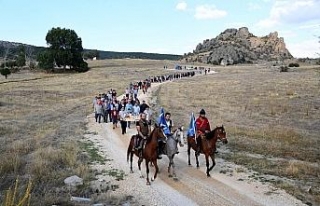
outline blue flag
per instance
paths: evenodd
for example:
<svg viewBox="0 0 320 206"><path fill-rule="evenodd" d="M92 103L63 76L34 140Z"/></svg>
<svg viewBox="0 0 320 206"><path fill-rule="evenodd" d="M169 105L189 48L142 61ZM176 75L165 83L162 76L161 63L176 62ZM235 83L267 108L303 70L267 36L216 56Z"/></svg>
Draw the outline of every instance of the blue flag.
<svg viewBox="0 0 320 206"><path fill-rule="evenodd" d="M170 130L166 122L164 110L165 109L161 108L159 117L158 122L159 126L163 128L164 134L168 135L171 134Z"/></svg>
<svg viewBox="0 0 320 206"><path fill-rule="evenodd" d="M193 113L192 112L190 122L187 134L187 136L191 137L189 136L194 136L196 132L196 123L195 118Z"/></svg>

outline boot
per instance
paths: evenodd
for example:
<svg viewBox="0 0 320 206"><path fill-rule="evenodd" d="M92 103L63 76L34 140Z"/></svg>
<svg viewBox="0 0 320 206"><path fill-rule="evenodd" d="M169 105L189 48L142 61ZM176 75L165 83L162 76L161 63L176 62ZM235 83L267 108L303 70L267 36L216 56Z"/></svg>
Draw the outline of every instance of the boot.
<svg viewBox="0 0 320 206"><path fill-rule="evenodd" d="M142 149L142 140L138 140L137 145L136 143L135 149L138 150Z"/></svg>
<svg viewBox="0 0 320 206"><path fill-rule="evenodd" d="M162 159L161 154L161 150L159 146L158 145L157 152L157 159Z"/></svg>

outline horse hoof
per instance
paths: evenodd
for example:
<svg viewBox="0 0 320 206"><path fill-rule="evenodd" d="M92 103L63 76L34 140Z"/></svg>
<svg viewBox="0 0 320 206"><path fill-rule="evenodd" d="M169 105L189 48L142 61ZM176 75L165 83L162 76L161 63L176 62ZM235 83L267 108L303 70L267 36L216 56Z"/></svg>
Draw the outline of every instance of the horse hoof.
<svg viewBox="0 0 320 206"><path fill-rule="evenodd" d="M180 180L176 177L173 177L174 182L175 181L176 181Z"/></svg>
<svg viewBox="0 0 320 206"><path fill-rule="evenodd" d="M210 177L212 176L209 174L207 174L208 179Z"/></svg>
<svg viewBox="0 0 320 206"><path fill-rule="evenodd" d="M134 173L132 169L130 172L130 173Z"/></svg>
<svg viewBox="0 0 320 206"><path fill-rule="evenodd" d="M169 178L173 177L173 175L169 174L168 176Z"/></svg>
<svg viewBox="0 0 320 206"><path fill-rule="evenodd" d="M143 174L142 176L141 174L140 178L144 178Z"/></svg>
<svg viewBox="0 0 320 206"><path fill-rule="evenodd" d="M152 183L154 180L152 177L151 179Z"/></svg>

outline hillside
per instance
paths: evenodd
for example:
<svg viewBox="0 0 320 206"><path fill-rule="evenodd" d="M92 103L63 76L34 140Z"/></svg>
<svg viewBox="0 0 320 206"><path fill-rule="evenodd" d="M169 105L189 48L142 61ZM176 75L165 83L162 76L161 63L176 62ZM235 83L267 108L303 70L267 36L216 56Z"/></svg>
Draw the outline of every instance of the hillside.
<svg viewBox="0 0 320 206"><path fill-rule="evenodd" d="M124 52L106 51L98 50L99 54L99 59L114 59L131 58L144 59L165 60L177 60L181 58L181 55L165 54L152 53L136 52ZM2 59L6 57L8 59L15 59L18 53L18 50L19 46L24 46L26 49L27 55L34 59L35 59L38 54L42 51L46 49L45 47L41 47L19 43L14 42L2 41L0 39L0 59ZM84 53L89 52L95 51L97 50L88 49L84 49Z"/></svg>
<svg viewBox="0 0 320 206"><path fill-rule="evenodd" d="M216 37L211 39L207 39L197 45L195 50L187 55L184 56L184 59L188 62L199 62L212 64L216 64L229 65L241 63L251 63L259 61L280 61L293 58L293 57L290 53L286 47L283 37L279 37L277 32L270 33L268 36L258 37L249 32L248 28L243 27L239 29L227 29Z"/></svg>

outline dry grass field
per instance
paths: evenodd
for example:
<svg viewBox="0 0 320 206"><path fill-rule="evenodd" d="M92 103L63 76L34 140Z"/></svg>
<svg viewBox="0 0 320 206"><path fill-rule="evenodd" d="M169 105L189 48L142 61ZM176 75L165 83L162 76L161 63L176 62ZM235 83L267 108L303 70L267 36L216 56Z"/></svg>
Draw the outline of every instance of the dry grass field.
<svg viewBox="0 0 320 206"><path fill-rule="evenodd" d="M11 187L11 192L15 184L15 180L20 179L16 193L16 200L23 197L30 179L32 181L31 196L31 205L38 205L67 204L70 198L69 193L63 182L64 178L73 175L83 177L87 180L93 177L89 168L90 158L83 153L84 147L79 141L84 135L86 127L84 121L87 115L92 112L92 99L96 94L106 92L112 88L116 89L119 94L123 93L130 81L135 81L148 76L171 72L162 70L164 64L173 67L174 62L145 60L109 60L107 61L95 61L89 62L89 67L95 67L86 73L74 74L51 74L23 71L10 75L7 80L1 77L0 82L0 152L1 156L0 167L0 202L4 202L6 192ZM85 196L87 190L83 189L74 195Z"/></svg>
<svg viewBox="0 0 320 206"><path fill-rule="evenodd" d="M219 156L225 159L247 167L258 172L253 178L271 182L280 187L307 203L320 204L320 110L320 67L312 67L294 68L285 73L280 73L278 69L260 66L231 66L229 67L213 67L217 74L196 77L192 79L185 79L180 81L162 85L156 93L158 104L173 113L173 118L177 119L179 123L188 126L191 111L197 116L201 108L205 109L212 126L224 124L228 135L229 142L227 151L220 151Z"/></svg>
<svg viewBox="0 0 320 206"><path fill-rule="evenodd" d="M155 93L156 101L155 108L161 106L172 113L176 124L189 125L190 112L198 113L201 108L205 109L212 125L224 125L228 133L229 143L225 152L221 150L218 156L256 171L254 178L273 183L306 202L320 204L319 182L320 174L319 164L320 154L320 72L320 68L295 68L286 73L281 73L276 69L264 67L244 66L214 67L216 74L196 77L161 85ZM155 75L173 72L163 70L164 64L173 69L175 62L166 61L136 60L120 60L92 61L88 65L93 67L89 72L78 74L51 74L23 71L10 75L8 79L0 78L0 202L4 202L5 194L13 194L16 179L20 180L16 192L17 199L22 198L31 186L31 205L69 204L70 194L63 182L64 178L75 174L89 181L93 176L90 166L90 161L98 160L102 157L94 157L87 153L95 153L94 149L80 141L86 132L85 117L92 112L91 102L94 95L107 91L113 87L121 95L129 82ZM72 195L86 196L90 193L85 185Z"/></svg>

